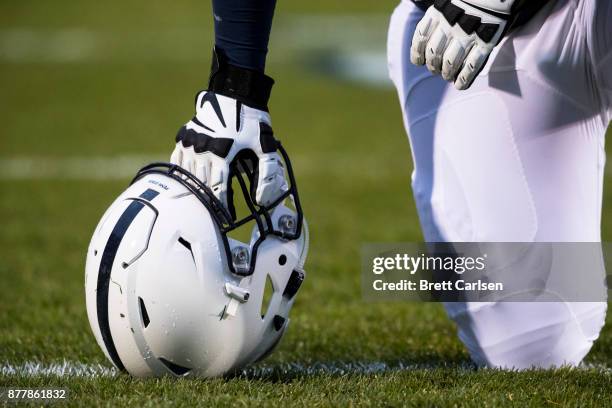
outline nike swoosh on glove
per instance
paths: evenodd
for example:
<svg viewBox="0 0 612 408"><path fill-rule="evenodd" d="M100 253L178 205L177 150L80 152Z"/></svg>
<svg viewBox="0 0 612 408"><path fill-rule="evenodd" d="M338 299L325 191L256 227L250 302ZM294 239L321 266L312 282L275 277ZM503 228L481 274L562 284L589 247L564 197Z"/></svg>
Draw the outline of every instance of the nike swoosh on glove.
<svg viewBox="0 0 612 408"><path fill-rule="evenodd" d="M513 7L515 0L436 0L432 6L428 8L424 16L418 24L412 39L410 59L412 63L418 65L426 65L429 71L435 74L440 74L445 80L454 82L455 87L460 90L469 88L486 63L493 49L501 40L506 32L514 12Z"/></svg>
<svg viewBox="0 0 612 408"><path fill-rule="evenodd" d="M246 157L253 167L254 179L251 188L252 198L256 204L263 206L270 205L288 190L283 163L277 151L277 142L273 135L270 116L268 112L247 106L235 99L207 91L202 91L196 97L196 115L180 129L176 137L176 145L170 160L174 164L181 166L203 181L235 218L231 189L231 165L238 156Z"/></svg>

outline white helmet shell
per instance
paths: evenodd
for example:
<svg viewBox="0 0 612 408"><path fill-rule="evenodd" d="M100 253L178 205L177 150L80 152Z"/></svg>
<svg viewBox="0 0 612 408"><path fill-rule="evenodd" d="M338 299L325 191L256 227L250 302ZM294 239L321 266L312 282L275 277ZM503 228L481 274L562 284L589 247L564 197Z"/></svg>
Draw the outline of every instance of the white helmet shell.
<svg viewBox="0 0 612 408"><path fill-rule="evenodd" d="M294 185L274 207L259 212L250 243L243 243L227 236L227 232L237 226L205 187L182 169L170 165L157 164L144 167L132 184L108 209L94 232L87 254L85 287L88 318L98 343L110 361L118 368L138 377L167 375L212 377L222 375L262 358L277 345L288 324L288 314L304 276L303 268L308 245L307 228L302 216ZM262 309L267 279L272 283L272 294L266 310ZM284 205L287 200L295 202L295 210Z"/></svg>

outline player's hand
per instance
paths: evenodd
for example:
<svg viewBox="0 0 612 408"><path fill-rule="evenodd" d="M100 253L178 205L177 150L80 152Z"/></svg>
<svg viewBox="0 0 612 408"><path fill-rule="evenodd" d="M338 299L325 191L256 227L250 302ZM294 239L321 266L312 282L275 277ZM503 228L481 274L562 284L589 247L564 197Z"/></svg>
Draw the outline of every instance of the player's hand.
<svg viewBox="0 0 612 408"><path fill-rule="evenodd" d="M493 49L499 42L505 32L511 16L512 6L515 0L437 0L428 9L416 28L412 41L410 58L413 64L420 65L426 65L430 72L441 75L445 80L454 82L455 87L460 90L467 89L483 68Z"/></svg>
<svg viewBox="0 0 612 408"><path fill-rule="evenodd" d="M207 185L228 210L233 211L230 166L239 154L248 158L252 165L254 183L251 187L251 195L256 204L266 206L278 199L288 188L285 176L283 163L277 151L277 143L272 132L270 116L268 112L249 107L232 98L216 94L209 91L201 91L196 98L196 115L180 129L176 137L176 146L171 156L171 163L179 165L193 174Z"/></svg>

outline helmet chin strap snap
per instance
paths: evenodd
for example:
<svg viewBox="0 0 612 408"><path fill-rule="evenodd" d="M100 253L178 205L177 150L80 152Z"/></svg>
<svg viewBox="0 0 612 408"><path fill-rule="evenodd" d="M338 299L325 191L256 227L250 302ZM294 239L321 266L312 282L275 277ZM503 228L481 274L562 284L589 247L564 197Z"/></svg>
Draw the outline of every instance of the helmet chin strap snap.
<svg viewBox="0 0 612 408"><path fill-rule="evenodd" d="M242 303L247 302L250 296L250 292L245 288L235 285L231 284L230 282L226 282L224 288L227 295L232 298Z"/></svg>
<svg viewBox="0 0 612 408"><path fill-rule="evenodd" d="M235 285L229 282L225 282L224 289L226 294L230 299L229 303L225 307L222 312L220 318L222 320L235 316L237 312L240 305L246 303L250 297L250 293L248 289L247 289L252 277L249 276L242 279L239 285Z"/></svg>

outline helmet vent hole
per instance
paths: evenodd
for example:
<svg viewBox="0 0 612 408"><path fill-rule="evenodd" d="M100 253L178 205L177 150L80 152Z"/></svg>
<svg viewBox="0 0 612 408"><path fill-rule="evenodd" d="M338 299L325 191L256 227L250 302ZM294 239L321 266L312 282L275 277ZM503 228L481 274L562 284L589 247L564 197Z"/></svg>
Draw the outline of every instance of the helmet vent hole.
<svg viewBox="0 0 612 408"><path fill-rule="evenodd" d="M285 318L279 315L275 315L273 319L273 325L276 331L280 331L281 329L284 325L286 320Z"/></svg>
<svg viewBox="0 0 612 408"><path fill-rule="evenodd" d="M270 302L272 298L273 292L274 294L274 289L270 275L267 275L262 301L260 313L261 313L262 320L265 316L269 307Z"/></svg>
<svg viewBox="0 0 612 408"><path fill-rule="evenodd" d="M97 256L98 251L96 250L94 250L94 256Z"/></svg>
<svg viewBox="0 0 612 408"><path fill-rule="evenodd" d="M286 255L282 254L282 256L281 254L278 261L281 266L285 265L287 261L287 259Z"/></svg>
<svg viewBox="0 0 612 408"><path fill-rule="evenodd" d="M139 307L142 320L143 324L145 328L148 327L149 323L150 323L150 319L144 303L143 299L139 297Z"/></svg>
<svg viewBox="0 0 612 408"><path fill-rule="evenodd" d="M178 240L179 243L189 251L195 264L195 259L190 242L181 237L179 237Z"/></svg>
<svg viewBox="0 0 612 408"><path fill-rule="evenodd" d="M177 241L187 249L190 251L191 251L191 245L188 241L181 237L179 237Z"/></svg>
<svg viewBox="0 0 612 408"><path fill-rule="evenodd" d="M191 369L171 362L161 357L160 356L159 360L165 367L175 375L178 376L182 376L188 373Z"/></svg>

